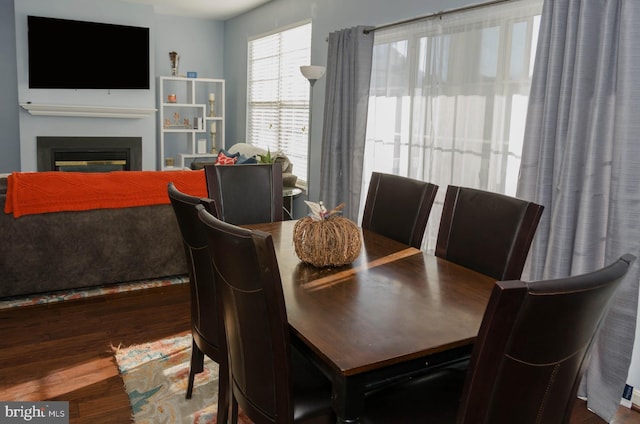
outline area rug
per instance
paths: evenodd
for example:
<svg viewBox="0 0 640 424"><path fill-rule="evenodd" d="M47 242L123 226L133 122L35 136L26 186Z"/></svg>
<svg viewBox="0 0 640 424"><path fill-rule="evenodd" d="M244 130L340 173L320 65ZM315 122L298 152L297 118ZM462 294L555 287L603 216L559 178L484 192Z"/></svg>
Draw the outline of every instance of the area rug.
<svg viewBox="0 0 640 424"><path fill-rule="evenodd" d="M131 404L134 424L206 424L216 424L218 377L218 365L205 356L205 370L196 376L191 399L185 399L188 377L191 352L191 333L125 348L114 347L115 357ZM241 412L238 422L244 424L252 424Z"/></svg>
<svg viewBox="0 0 640 424"><path fill-rule="evenodd" d="M154 279L128 282L109 285L92 287L81 289L74 289L57 291L32 295L9 297L0 300L0 309L29 306L90 297L94 296L125 292L185 283L189 281L187 275L160 279Z"/></svg>

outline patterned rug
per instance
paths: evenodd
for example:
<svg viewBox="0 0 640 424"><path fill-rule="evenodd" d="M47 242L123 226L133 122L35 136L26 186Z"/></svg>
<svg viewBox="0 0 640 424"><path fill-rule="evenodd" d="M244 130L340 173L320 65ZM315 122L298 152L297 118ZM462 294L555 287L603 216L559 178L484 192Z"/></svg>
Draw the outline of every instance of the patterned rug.
<svg viewBox="0 0 640 424"><path fill-rule="evenodd" d="M185 399L191 351L191 333L126 348L114 347L115 357L130 400L135 424L192 424L216 424L218 376L218 365L205 356L205 371L196 375L192 398ZM252 424L241 412L238 423Z"/></svg>
<svg viewBox="0 0 640 424"><path fill-rule="evenodd" d="M185 283L189 281L187 276L177 276L161 279L144 280L80 289L72 289L38 294L4 298L0 300L0 309L28 306L90 297L94 296L138 290Z"/></svg>

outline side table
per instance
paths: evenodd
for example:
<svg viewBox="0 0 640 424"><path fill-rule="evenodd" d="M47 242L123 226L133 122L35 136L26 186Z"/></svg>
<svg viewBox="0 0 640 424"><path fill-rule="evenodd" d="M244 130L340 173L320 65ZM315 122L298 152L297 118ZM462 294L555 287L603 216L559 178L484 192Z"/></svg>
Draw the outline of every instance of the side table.
<svg viewBox="0 0 640 424"><path fill-rule="evenodd" d="M302 193L302 189L295 187L283 187L283 209L285 217L285 220L289 220L294 219L293 210L294 198L298 196Z"/></svg>

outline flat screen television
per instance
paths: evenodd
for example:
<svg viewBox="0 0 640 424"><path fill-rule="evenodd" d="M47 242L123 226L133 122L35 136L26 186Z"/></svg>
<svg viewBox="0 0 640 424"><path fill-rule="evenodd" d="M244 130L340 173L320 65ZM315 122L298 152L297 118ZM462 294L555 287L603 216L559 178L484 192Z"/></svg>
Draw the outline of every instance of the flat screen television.
<svg viewBox="0 0 640 424"><path fill-rule="evenodd" d="M28 16L28 50L29 88L40 89L150 89L149 28L72 20L35 16Z"/></svg>

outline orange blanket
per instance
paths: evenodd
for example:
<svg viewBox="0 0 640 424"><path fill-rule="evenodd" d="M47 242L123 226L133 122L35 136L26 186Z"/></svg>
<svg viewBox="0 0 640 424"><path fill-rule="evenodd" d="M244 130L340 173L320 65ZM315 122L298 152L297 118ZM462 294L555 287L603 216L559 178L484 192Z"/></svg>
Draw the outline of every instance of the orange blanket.
<svg viewBox="0 0 640 424"><path fill-rule="evenodd" d="M163 204L170 204L167 192L168 183L173 182L180 191L198 197L207 197L207 191L204 170L198 171L119 171L104 173L58 172L13 173L8 176L5 212L12 213L16 218L25 215L51 212L70 211L79 211L103 208L116 208Z"/></svg>

